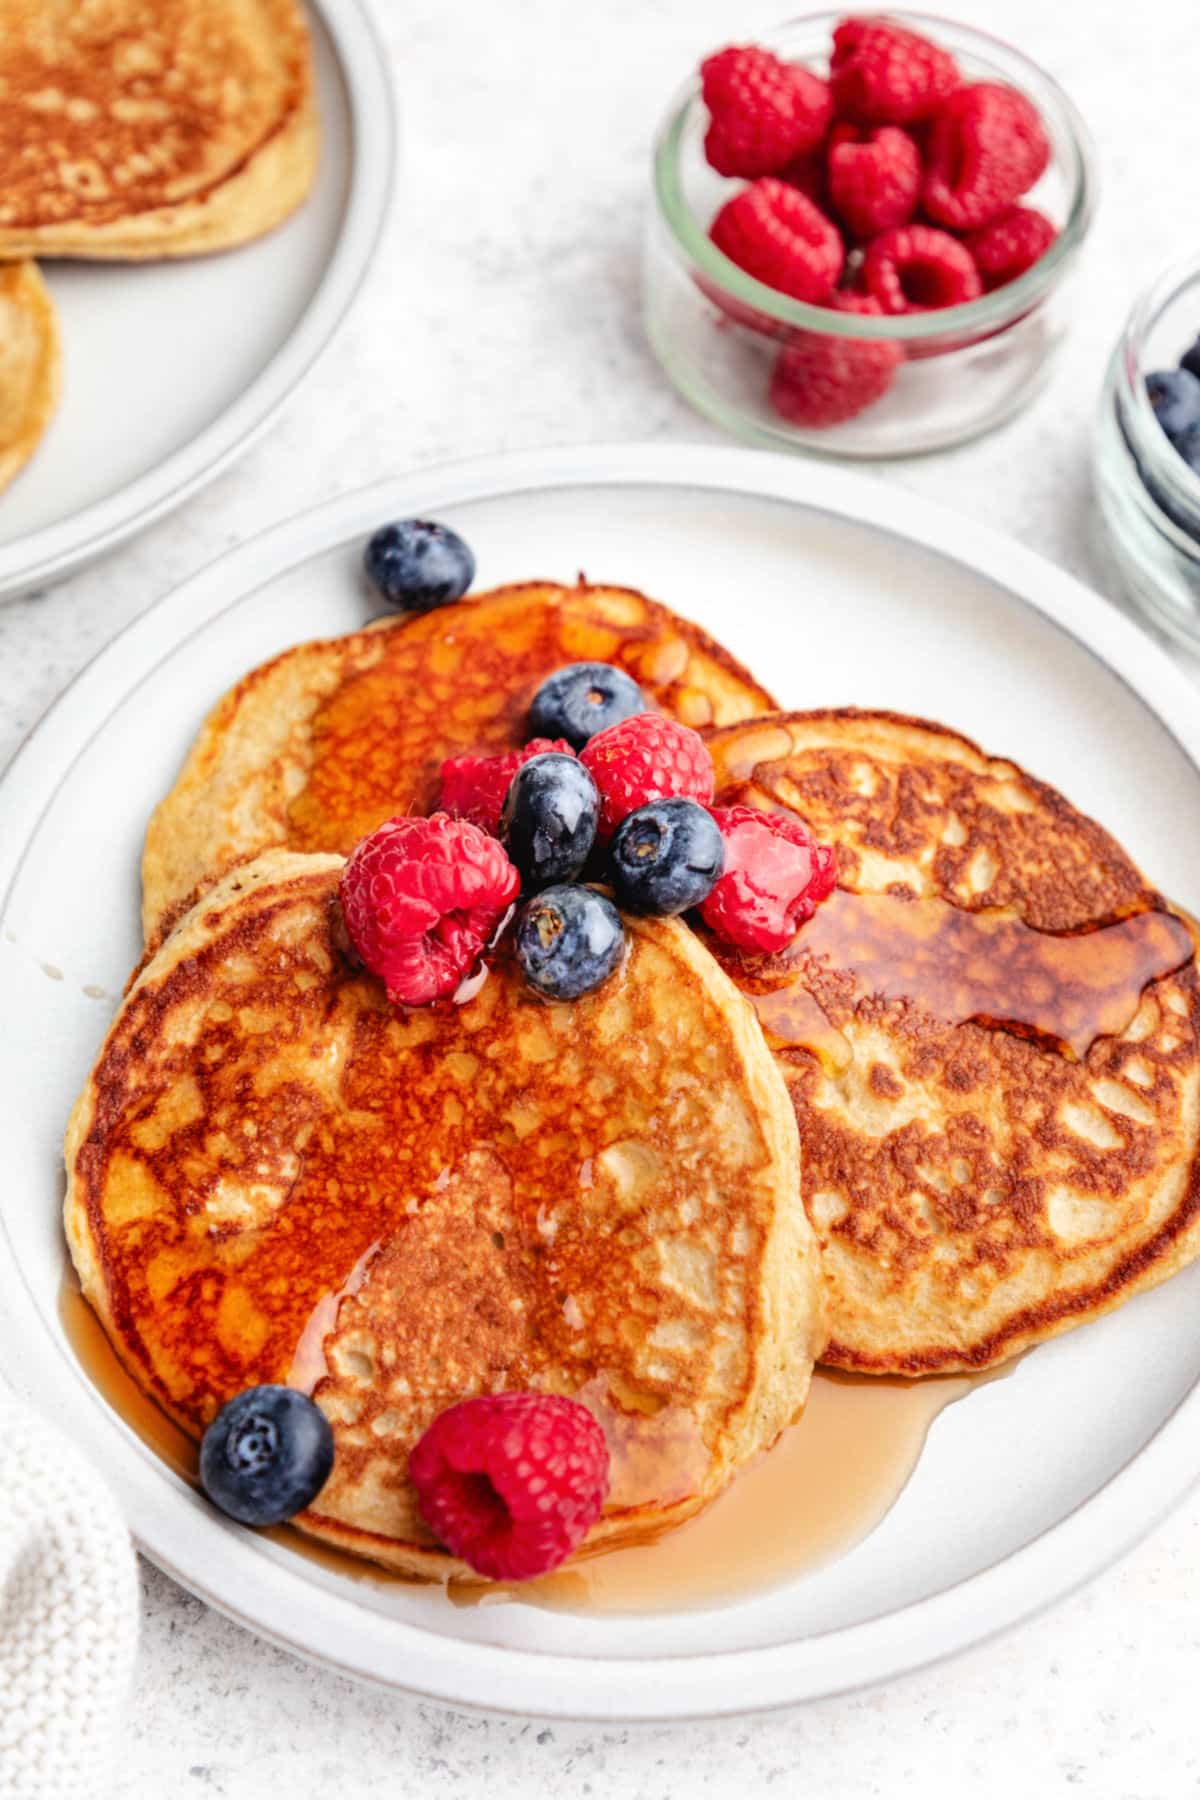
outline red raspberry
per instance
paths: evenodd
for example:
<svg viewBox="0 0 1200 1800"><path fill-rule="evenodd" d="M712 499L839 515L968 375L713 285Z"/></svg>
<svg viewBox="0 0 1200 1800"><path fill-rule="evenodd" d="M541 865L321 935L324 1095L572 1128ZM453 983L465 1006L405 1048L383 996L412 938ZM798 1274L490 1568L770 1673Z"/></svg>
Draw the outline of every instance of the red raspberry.
<svg viewBox="0 0 1200 1800"><path fill-rule="evenodd" d="M779 179L794 187L822 212L827 214L829 210L826 159L826 145L820 145L816 149L805 152L793 159L778 172Z"/></svg>
<svg viewBox="0 0 1200 1800"><path fill-rule="evenodd" d="M354 848L342 872L340 894L348 935L366 967L385 982L390 1001L416 1006L453 993L482 955L519 890L519 876L499 843L473 824L438 813L428 819L400 816L387 821Z"/></svg>
<svg viewBox="0 0 1200 1800"><path fill-rule="evenodd" d="M918 223L888 230L869 242L862 271L866 290L887 314L901 314L943 308L974 300L982 293L982 283L969 249L945 232Z"/></svg>
<svg viewBox="0 0 1200 1800"><path fill-rule="evenodd" d="M701 66L703 97L712 119L704 144L708 163L723 176L755 177L775 173L796 156L819 144L833 115L829 85L801 65L783 62L767 49L750 46L732 46L708 58Z"/></svg>
<svg viewBox="0 0 1200 1800"><path fill-rule="evenodd" d="M928 141L922 203L931 220L958 231L973 230L997 218L1036 182L1050 161L1050 145L1036 109L1026 97L1011 87L994 83L978 83L960 88L943 103L934 119Z"/></svg>
<svg viewBox="0 0 1200 1800"><path fill-rule="evenodd" d="M525 744L521 749L492 756L464 755L445 760L441 766L440 809L456 818L468 820L494 836L498 835L500 816L508 788L518 769L535 755L553 752L575 755L567 741L536 738Z"/></svg>
<svg viewBox="0 0 1200 1800"><path fill-rule="evenodd" d="M894 341L846 338L806 331L796 332L775 363L769 389L770 404L783 419L800 427L823 428L852 419L882 397L889 389L904 353ZM832 305L836 311L879 316L882 310L872 298L850 294L836 294Z"/></svg>
<svg viewBox="0 0 1200 1800"><path fill-rule="evenodd" d="M609 1486L609 1455L603 1430L584 1404L562 1395L512 1392L469 1398L440 1413L411 1451L408 1473L417 1492L420 1512L432 1532L451 1552L490 1580L527 1580L554 1569L574 1551L599 1518Z"/></svg>
<svg viewBox="0 0 1200 1800"><path fill-rule="evenodd" d="M582 749L579 757L595 781L602 799L597 840L605 844L626 815L653 800L682 796L707 804L714 792L714 769L708 747L694 730L662 715L643 713L614 724L594 736Z"/></svg>
<svg viewBox="0 0 1200 1800"><path fill-rule="evenodd" d="M710 230L713 243L736 264L765 285L803 301L821 304L831 292L844 264L844 249L838 229L796 188L777 178L761 178L737 194L720 209Z"/></svg>
<svg viewBox="0 0 1200 1800"><path fill-rule="evenodd" d="M784 949L821 902L835 890L837 876L835 855L832 847L820 844L802 821L740 805L711 810L724 838L726 856L724 872L700 909L704 921L717 935L744 949L773 952Z"/></svg>
<svg viewBox="0 0 1200 1800"><path fill-rule="evenodd" d="M862 124L907 123L926 118L961 79L954 58L941 47L885 18L866 17L845 19L834 31L830 81L837 115Z"/></svg>
<svg viewBox="0 0 1200 1800"><path fill-rule="evenodd" d="M850 235L865 239L887 229L907 223L915 211L921 183L921 159L916 145L908 134L894 125L863 132L851 125L839 124L831 134L827 176L831 208Z"/></svg>
<svg viewBox="0 0 1200 1800"><path fill-rule="evenodd" d="M1016 206L966 238L965 242L973 257L987 291L1000 287L1017 278L1035 264L1057 238L1057 229L1045 215L1036 209Z"/></svg>

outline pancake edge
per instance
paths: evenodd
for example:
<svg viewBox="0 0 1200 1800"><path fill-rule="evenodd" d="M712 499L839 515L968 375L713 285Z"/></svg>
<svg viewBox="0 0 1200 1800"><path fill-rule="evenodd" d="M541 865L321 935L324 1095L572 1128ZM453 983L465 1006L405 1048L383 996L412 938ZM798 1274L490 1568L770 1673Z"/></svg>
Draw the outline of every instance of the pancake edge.
<svg viewBox="0 0 1200 1800"><path fill-rule="evenodd" d="M25 291L20 298L32 312L37 325L40 356L31 405L17 437L0 454L0 493L12 482L33 456L56 412L62 390L62 343L57 311L38 265L31 259L20 264L20 280Z"/></svg>

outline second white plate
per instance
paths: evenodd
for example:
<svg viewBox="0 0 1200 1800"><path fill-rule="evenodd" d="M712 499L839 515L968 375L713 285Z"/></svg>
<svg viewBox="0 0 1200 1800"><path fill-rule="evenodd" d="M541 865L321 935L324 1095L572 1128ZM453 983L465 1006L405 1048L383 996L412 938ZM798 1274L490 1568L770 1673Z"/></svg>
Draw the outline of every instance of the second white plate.
<svg viewBox="0 0 1200 1800"><path fill-rule="evenodd" d="M1164 890L1200 913L1200 836L1180 824L1200 816L1200 724L1192 688L1161 652L1101 600L1016 544L875 481L758 454L663 447L542 453L398 479L278 527L187 583L106 650L44 720L0 787L0 1076L8 1120L0 1201L0 1367L39 1408L64 1423L113 1484L143 1548L186 1586L265 1636L336 1668L450 1701L548 1715L643 1718L750 1711L892 1676L998 1630L1092 1575L1153 1524L1200 1474L1200 1266L1103 1320L1045 1346L938 1418L911 1483L875 1534L819 1572L719 1609L632 1617L553 1613L516 1603L458 1611L439 1592L335 1572L223 1520L153 1455L88 1382L61 1327L61 1129L137 954L137 872L142 830L209 704L252 663L301 638L352 628L372 609L358 570L363 540L379 521L416 512L446 517L477 549L480 585L545 575L639 585L714 631L792 706L855 703L932 715L1017 758L1106 822Z"/></svg>
<svg viewBox="0 0 1200 1800"><path fill-rule="evenodd" d="M311 16L322 136L320 161L314 191L293 217L265 238L219 255L142 264L53 261L43 267L61 322L64 368L60 408L30 462L0 497L0 597L26 593L101 554L172 509L213 478L263 430L323 348L358 290L378 240L395 183L396 123L386 58L359 0L316 0Z"/></svg>

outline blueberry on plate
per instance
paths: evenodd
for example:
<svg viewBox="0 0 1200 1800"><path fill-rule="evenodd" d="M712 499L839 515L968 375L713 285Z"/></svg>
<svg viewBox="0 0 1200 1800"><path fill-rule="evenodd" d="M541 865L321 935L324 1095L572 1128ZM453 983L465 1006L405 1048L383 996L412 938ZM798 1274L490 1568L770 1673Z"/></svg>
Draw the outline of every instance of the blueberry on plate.
<svg viewBox="0 0 1200 1800"><path fill-rule="evenodd" d="M547 678L535 695L529 715L530 737L563 738L578 751L598 732L627 718L648 710L646 699L637 683L623 671L605 663L587 662L565 666Z"/></svg>
<svg viewBox="0 0 1200 1800"><path fill-rule="evenodd" d="M221 1409L204 1434L200 1454L200 1481L210 1499L224 1512L245 1525L266 1526L284 1522L310 1505L325 1484L334 1463L334 1446L330 1424L317 1406L297 1390L281 1385L261 1385L240 1392Z"/></svg>
<svg viewBox="0 0 1200 1800"><path fill-rule="evenodd" d="M575 879L584 867L595 840L599 810L599 793L589 771L573 756L563 752L547 752L533 757L517 771L508 789L501 814L500 837L527 891Z"/></svg>
<svg viewBox="0 0 1200 1800"><path fill-rule="evenodd" d="M645 804L626 817L613 837L610 851L612 880L618 903L631 912L672 916L699 905L709 894L723 871L725 856L722 834L710 813L696 801L686 798L670 798Z"/></svg>
<svg viewBox="0 0 1200 1800"><path fill-rule="evenodd" d="M1186 353L1180 359L1180 368L1190 373L1200 379L1200 336L1195 341Z"/></svg>
<svg viewBox="0 0 1200 1800"><path fill-rule="evenodd" d="M560 885L548 889L525 902L518 915L515 936L517 958L528 982L543 998L569 1002L595 990L619 967L625 951L625 933L620 914L609 899L589 887Z"/></svg>
<svg viewBox="0 0 1200 1800"><path fill-rule="evenodd" d="M441 524L412 519L388 523L376 530L369 540L363 557L366 575L389 605L406 612L423 613L458 600L469 588L475 576L475 559L469 547L455 532Z"/></svg>
<svg viewBox="0 0 1200 1800"><path fill-rule="evenodd" d="M1161 427L1168 437L1173 440L1189 426L1200 422L1200 378L1186 369L1179 368L1152 372L1145 377L1147 395Z"/></svg>

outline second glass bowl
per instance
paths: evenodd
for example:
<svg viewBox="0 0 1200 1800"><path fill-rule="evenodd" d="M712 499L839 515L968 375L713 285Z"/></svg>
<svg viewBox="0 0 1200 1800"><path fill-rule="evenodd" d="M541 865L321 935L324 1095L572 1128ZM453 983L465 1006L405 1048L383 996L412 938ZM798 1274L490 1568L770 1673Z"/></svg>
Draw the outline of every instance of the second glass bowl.
<svg viewBox="0 0 1200 1800"><path fill-rule="evenodd" d="M1146 394L1145 377L1154 370L1171 368L1200 334L1200 255L1172 269L1137 299L1113 354L1102 395L1095 442L1097 487L1116 563L1132 595L1152 621L1195 652L1200 652L1200 478L1165 436Z"/></svg>
<svg viewBox="0 0 1200 1800"><path fill-rule="evenodd" d="M724 428L769 447L857 458L887 457L941 449L995 427L1023 406L1041 387L1071 319L1071 273L1091 222L1095 198L1094 162L1084 127L1070 101L1051 77L1007 44L965 26L915 12L888 15L953 52L965 78L1005 82L1023 92L1039 109L1052 151L1049 168L1024 202L1038 206L1060 228L1058 237L1038 263L1011 284L966 305L887 318L842 314L794 300L751 278L715 248L707 232L720 205L742 185L717 176L704 157L703 141L708 119L696 77L676 97L660 130L654 156L652 204L644 251L643 299L646 330L663 369L687 399ZM796 427L774 411L768 398L771 374L781 347L799 335L892 341L904 354L889 392L855 418L825 429ZM806 14L759 40L782 57L826 74L833 29L845 13Z"/></svg>

